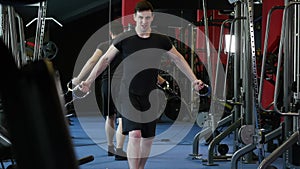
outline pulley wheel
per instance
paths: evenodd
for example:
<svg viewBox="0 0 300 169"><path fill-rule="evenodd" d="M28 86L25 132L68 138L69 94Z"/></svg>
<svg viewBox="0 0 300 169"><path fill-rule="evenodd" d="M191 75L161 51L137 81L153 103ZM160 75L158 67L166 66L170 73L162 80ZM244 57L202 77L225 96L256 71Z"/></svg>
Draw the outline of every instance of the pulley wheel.
<svg viewBox="0 0 300 169"><path fill-rule="evenodd" d="M56 57L56 56L58 52L58 48L56 44L54 42L50 41L44 45L42 49L43 55L43 57L45 57L51 60Z"/></svg>
<svg viewBox="0 0 300 169"><path fill-rule="evenodd" d="M229 150L229 148L227 144L222 144L218 145L218 151L222 156L223 154L223 156L227 154Z"/></svg>

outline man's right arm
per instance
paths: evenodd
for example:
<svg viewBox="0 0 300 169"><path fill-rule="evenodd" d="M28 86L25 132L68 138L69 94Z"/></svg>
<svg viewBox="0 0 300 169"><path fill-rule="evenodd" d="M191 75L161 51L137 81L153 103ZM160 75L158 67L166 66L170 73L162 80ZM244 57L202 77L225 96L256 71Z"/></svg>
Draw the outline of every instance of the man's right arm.
<svg viewBox="0 0 300 169"><path fill-rule="evenodd" d="M96 49L94 53L88 60L80 72L76 78L75 76L72 80L72 82L74 85L78 85L83 79L92 69L96 64L99 59L102 55L103 54L102 50L98 49Z"/></svg>
<svg viewBox="0 0 300 169"><path fill-rule="evenodd" d="M92 84L97 77L104 71L114 58L119 51L118 50L114 45L111 45L104 55L103 55L92 70L90 74L89 75L86 80L81 83L81 90L84 92L88 92L90 89L91 84Z"/></svg>

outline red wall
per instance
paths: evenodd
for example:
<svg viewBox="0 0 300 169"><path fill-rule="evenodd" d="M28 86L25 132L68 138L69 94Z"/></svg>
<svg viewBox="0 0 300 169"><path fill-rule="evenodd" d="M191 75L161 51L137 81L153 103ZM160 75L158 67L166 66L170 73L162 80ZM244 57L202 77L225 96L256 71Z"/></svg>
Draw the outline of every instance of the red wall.
<svg viewBox="0 0 300 169"><path fill-rule="evenodd" d="M279 42L281 33L282 17L283 10L277 10L272 13L270 20L270 29L268 33L269 38L268 43L267 49L268 53L276 52L273 50L275 49L279 46ZM264 0L262 7L262 34L261 45L262 43L261 49L263 50L266 32L267 17L269 10L275 6L283 6L284 4L284 0ZM264 82L264 86L262 96L262 105L265 109L266 108L272 103L274 96L274 88L275 90L274 84L272 84L265 80ZM277 80L276 79L275 75L273 80ZM268 109L272 109L274 107L272 107Z"/></svg>
<svg viewBox="0 0 300 169"><path fill-rule="evenodd" d="M278 39L279 41L281 30L282 20L282 16L283 10L277 10L272 13L272 15L270 25L269 38L267 50L270 52L271 48L277 47L279 43ZM265 33L267 18L268 13L272 7L277 6L283 6L284 4L284 0L264 0L262 6L262 36L261 45L262 43L261 49L263 49L264 45Z"/></svg>
<svg viewBox="0 0 300 169"><path fill-rule="evenodd" d="M134 10L136 3L140 1L141 0L122 0L122 22L124 26L128 26L129 22L130 24L134 24L134 22L132 14L134 13Z"/></svg>

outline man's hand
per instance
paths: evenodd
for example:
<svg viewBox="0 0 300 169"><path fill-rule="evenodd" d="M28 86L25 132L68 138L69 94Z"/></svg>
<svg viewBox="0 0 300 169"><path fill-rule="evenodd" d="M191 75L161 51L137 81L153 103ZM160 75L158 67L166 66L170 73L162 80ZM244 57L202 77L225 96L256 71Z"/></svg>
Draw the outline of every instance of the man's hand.
<svg viewBox="0 0 300 169"><path fill-rule="evenodd" d="M78 86L76 85L80 84L80 79L79 79L76 77L75 76L72 80L72 84L75 86Z"/></svg>
<svg viewBox="0 0 300 169"><path fill-rule="evenodd" d="M79 88L82 92L87 93L91 90L90 89L91 84L85 81L82 81L79 86Z"/></svg>
<svg viewBox="0 0 300 169"><path fill-rule="evenodd" d="M205 84L200 80L195 80L193 83L194 89L197 91L199 91L205 87Z"/></svg>

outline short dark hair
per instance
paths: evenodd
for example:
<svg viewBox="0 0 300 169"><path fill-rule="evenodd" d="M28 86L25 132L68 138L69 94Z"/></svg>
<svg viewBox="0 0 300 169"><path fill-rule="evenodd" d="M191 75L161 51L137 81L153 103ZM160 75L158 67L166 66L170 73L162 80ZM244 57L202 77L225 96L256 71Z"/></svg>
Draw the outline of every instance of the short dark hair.
<svg viewBox="0 0 300 169"><path fill-rule="evenodd" d="M123 24L122 26L121 22L117 21L112 21L111 23L111 27L110 30L111 28L110 32L115 35L117 35L123 32L124 31Z"/></svg>
<svg viewBox="0 0 300 169"><path fill-rule="evenodd" d="M135 7L135 11L133 12L137 13L138 11L142 11L151 10L152 13L153 11L154 10L152 5L149 1L145 0L142 0L138 2Z"/></svg>

